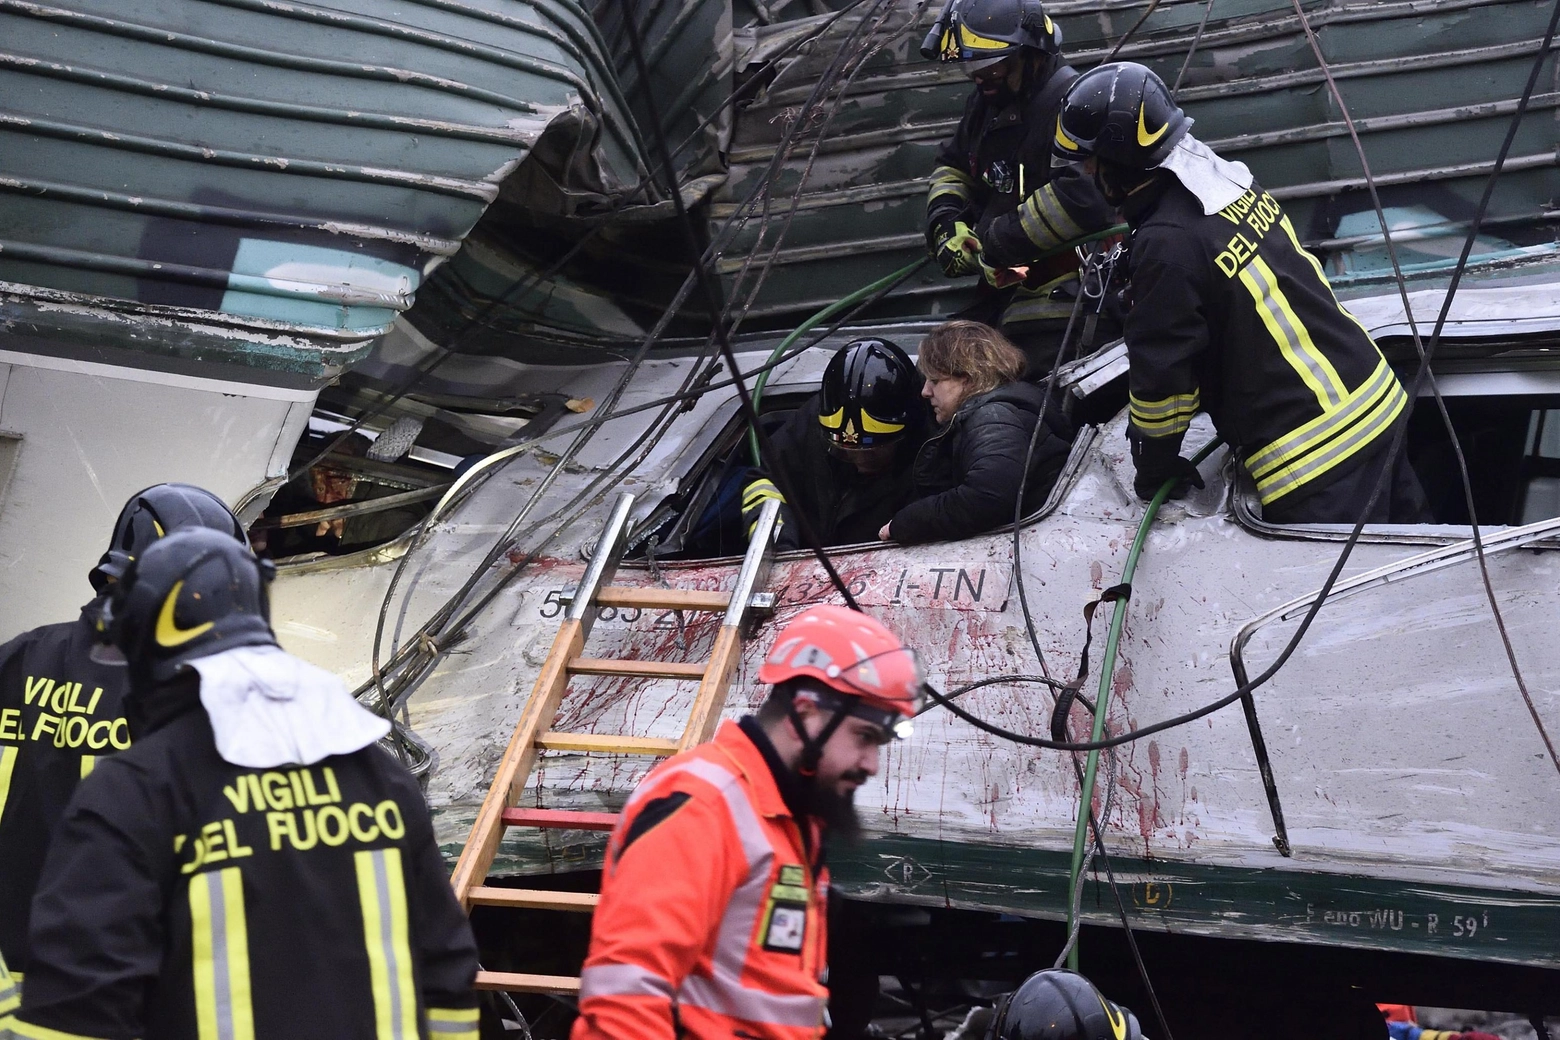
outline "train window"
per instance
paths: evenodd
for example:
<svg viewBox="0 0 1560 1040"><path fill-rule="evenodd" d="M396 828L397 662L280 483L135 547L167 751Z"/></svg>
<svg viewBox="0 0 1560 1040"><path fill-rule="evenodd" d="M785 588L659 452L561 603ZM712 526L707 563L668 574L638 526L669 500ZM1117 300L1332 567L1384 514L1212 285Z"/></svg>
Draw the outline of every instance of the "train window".
<svg viewBox="0 0 1560 1040"><path fill-rule="evenodd" d="M1560 516L1560 376L1520 376L1509 373L1471 373L1442 377L1441 390L1466 463L1474 509L1481 526L1511 526ZM1434 398L1422 397L1409 421L1406 452L1424 489L1435 525L1467 526L1470 522L1468 504L1454 448ZM1262 523L1249 477L1244 479L1236 505L1237 516L1254 526L1277 532L1283 528Z"/></svg>

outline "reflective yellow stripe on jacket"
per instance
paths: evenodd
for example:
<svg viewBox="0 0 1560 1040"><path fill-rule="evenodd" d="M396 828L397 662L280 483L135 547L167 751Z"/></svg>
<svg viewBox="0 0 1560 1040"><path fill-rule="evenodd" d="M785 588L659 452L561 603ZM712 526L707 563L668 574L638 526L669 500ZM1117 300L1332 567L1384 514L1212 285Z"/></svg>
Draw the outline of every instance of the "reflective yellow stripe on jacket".
<svg viewBox="0 0 1560 1040"><path fill-rule="evenodd" d="M1256 482L1260 500L1268 505L1349 459L1390 428L1407 403L1407 395L1384 358L1370 377L1335 408L1254 452L1245 462Z"/></svg>
<svg viewBox="0 0 1560 1040"><path fill-rule="evenodd" d="M396 848L358 851L354 855L374 1002L377 1040L418 1040L416 991L413 983L408 914L400 850Z"/></svg>
<svg viewBox="0 0 1560 1040"><path fill-rule="evenodd" d="M478 1009L473 1007L464 1009L430 1008L426 1012L427 1028L431 1040L478 1040Z"/></svg>
<svg viewBox="0 0 1560 1040"><path fill-rule="evenodd" d="M956 197L964 204L970 204L974 198L973 191L975 184L969 175L955 168L947 166L939 166L934 169L929 182L928 197L929 205L943 195L951 195Z"/></svg>
<svg viewBox="0 0 1560 1040"><path fill-rule="evenodd" d="M8 1016L20 1005L20 991L16 977L8 972L4 959L0 956L0 1030L9 1024Z"/></svg>
<svg viewBox="0 0 1560 1040"><path fill-rule="evenodd" d="M1085 231L1068 215L1052 185L1046 184L1023 201L1018 208L1020 223L1026 235L1037 248L1044 250L1055 248L1066 242L1082 237Z"/></svg>
<svg viewBox="0 0 1560 1040"><path fill-rule="evenodd" d="M3 818L10 791L13 773L19 749L14 746L0 747L0 818Z"/></svg>
<svg viewBox="0 0 1560 1040"><path fill-rule="evenodd" d="M1338 408L1347 394L1346 387L1331 363L1315 345L1308 330L1296 315L1278 284L1277 276L1262 257L1256 256L1240 273L1240 280L1253 297L1258 314L1285 359L1315 395L1324 412Z"/></svg>
<svg viewBox="0 0 1560 1040"><path fill-rule="evenodd" d="M70 1033L25 1022L19 1019L11 1018L0 1022L0 1026L10 1031L10 1035L27 1040L99 1040L86 1035Z"/></svg>
<svg viewBox="0 0 1560 1040"><path fill-rule="evenodd" d="M254 1040L254 1032L247 927L241 871L235 867L195 874L190 881L188 895L191 916L193 969L198 1040Z"/></svg>
<svg viewBox="0 0 1560 1040"><path fill-rule="evenodd" d="M1191 393L1175 395L1160 400L1145 400L1129 393L1129 406L1132 425L1150 437L1166 437L1184 433L1189 427L1192 417L1200 407L1200 391L1195 389Z"/></svg>

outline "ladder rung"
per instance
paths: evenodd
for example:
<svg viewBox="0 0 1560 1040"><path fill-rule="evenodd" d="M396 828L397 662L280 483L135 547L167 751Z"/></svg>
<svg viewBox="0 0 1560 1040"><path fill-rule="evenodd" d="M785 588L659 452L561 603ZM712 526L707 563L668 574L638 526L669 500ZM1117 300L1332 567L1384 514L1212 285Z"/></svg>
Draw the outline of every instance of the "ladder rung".
<svg viewBox="0 0 1560 1040"><path fill-rule="evenodd" d="M511 807L503 810L502 820L508 826L529 826L552 829L611 831L618 821L618 814L612 813Z"/></svg>
<svg viewBox="0 0 1560 1040"><path fill-rule="evenodd" d="M544 750L663 756L668 756L677 752L679 745L675 740L660 738L637 737L611 734L565 733L549 731L536 741L536 746Z"/></svg>
<svg viewBox="0 0 1560 1040"><path fill-rule="evenodd" d="M472 904L505 907L592 912L600 900L597 893L502 888L498 887L479 886L470 889L468 898Z"/></svg>
<svg viewBox="0 0 1560 1040"><path fill-rule="evenodd" d="M600 606L609 606L621 609L677 610L724 612L729 604L729 593L716 591L646 587L606 586L598 591L596 602Z"/></svg>
<svg viewBox="0 0 1560 1040"><path fill-rule="evenodd" d="M628 677L637 677L702 680L707 665L643 660L627 660L578 658L566 665L570 674Z"/></svg>
<svg viewBox="0 0 1560 1040"><path fill-rule="evenodd" d="M528 992L578 995L582 984L577 977L486 971L478 971L472 987L479 990L496 990L514 992Z"/></svg>

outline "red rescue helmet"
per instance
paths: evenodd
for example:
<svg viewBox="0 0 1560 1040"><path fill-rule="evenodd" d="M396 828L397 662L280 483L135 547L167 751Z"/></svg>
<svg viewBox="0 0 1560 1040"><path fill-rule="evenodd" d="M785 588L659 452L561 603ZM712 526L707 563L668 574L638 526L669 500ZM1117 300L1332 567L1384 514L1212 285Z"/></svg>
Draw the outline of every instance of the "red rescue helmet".
<svg viewBox="0 0 1560 1040"><path fill-rule="evenodd" d="M758 681L772 685L806 677L813 679L850 699L842 705L846 713L870 720L892 734L902 721L916 715L922 706L924 681L918 658L890 629L869 615L837 605L827 604L809 608L782 627L758 674Z"/></svg>

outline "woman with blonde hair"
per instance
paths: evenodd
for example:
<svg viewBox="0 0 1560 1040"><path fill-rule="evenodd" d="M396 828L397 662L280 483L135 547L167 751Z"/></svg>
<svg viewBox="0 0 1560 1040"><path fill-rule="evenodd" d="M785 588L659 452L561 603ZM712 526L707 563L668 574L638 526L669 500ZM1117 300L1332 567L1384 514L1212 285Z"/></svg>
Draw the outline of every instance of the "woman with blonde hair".
<svg viewBox="0 0 1560 1040"><path fill-rule="evenodd" d="M1025 511L1041 503L1055 483L1071 446L1065 423L1053 410L1044 410L1044 391L1023 381L1025 356L997 330L977 322L956 319L934 328L921 345L917 365L925 377L922 395L929 400L939 427L917 453L912 470L916 499L899 510L879 532L880 538L905 544L958 539L992 529L1012 521L1030 442L1037 423L1046 423L1035 446L1025 497Z"/></svg>

